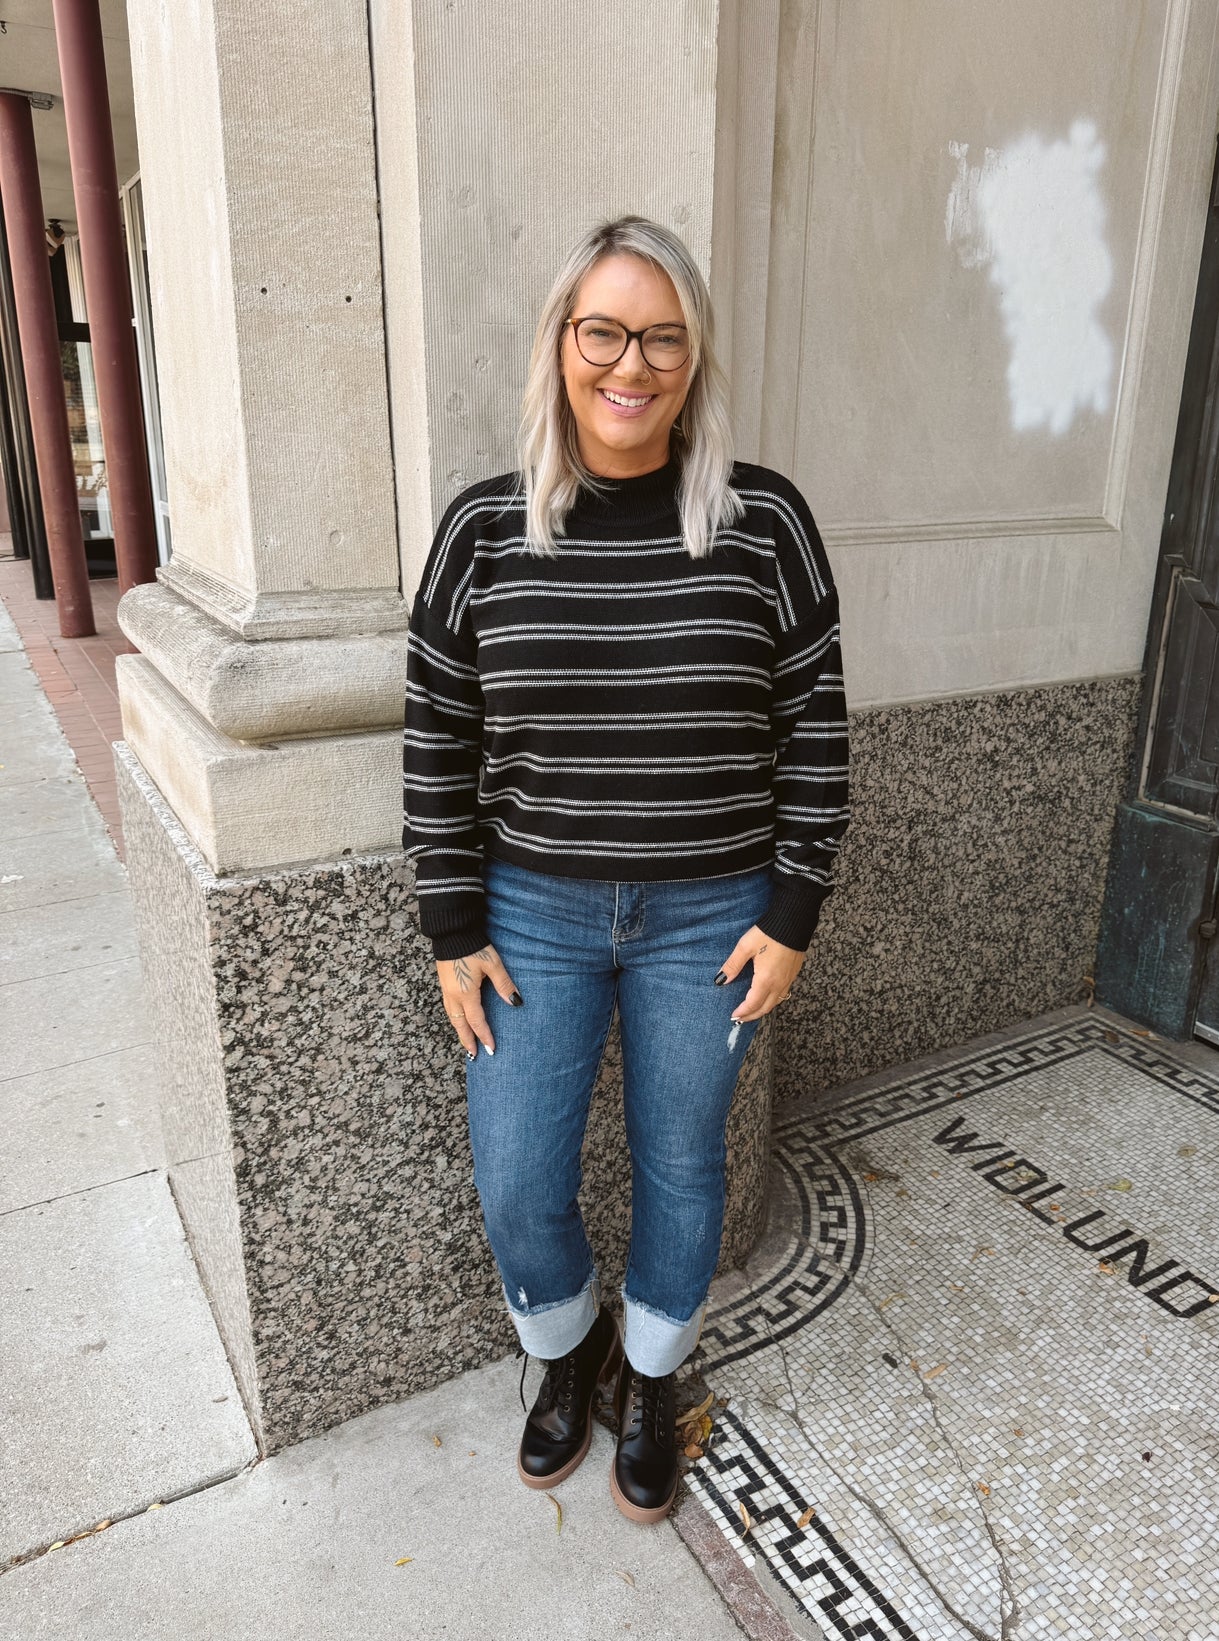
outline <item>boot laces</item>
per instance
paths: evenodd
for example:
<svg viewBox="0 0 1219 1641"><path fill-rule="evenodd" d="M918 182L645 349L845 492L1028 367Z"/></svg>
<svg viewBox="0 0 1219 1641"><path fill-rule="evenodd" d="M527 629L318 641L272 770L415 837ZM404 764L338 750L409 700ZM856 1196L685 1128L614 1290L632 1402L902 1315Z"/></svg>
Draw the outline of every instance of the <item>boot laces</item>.
<svg viewBox="0 0 1219 1641"><path fill-rule="evenodd" d="M665 1428L665 1392L673 1375L651 1377L632 1369L631 1394L633 1405L639 1409L642 1426L650 1429L657 1441L663 1445L667 1439Z"/></svg>
<svg viewBox="0 0 1219 1641"><path fill-rule="evenodd" d="M577 1366L577 1351L573 1349L564 1356L556 1359L542 1359L545 1363L545 1370L536 1401L540 1411L549 1411L557 1401L561 1411L566 1415L571 1415L574 1406ZM524 1357L519 1388L522 1409L528 1413L524 1397L524 1381L529 1359L528 1353L522 1349L518 1353Z"/></svg>

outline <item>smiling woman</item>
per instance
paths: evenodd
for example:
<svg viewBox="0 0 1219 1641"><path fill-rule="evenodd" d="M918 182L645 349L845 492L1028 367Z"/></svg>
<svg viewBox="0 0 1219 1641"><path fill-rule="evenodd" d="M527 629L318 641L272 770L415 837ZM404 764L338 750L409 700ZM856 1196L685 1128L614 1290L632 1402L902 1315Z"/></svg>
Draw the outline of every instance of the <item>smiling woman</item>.
<svg viewBox="0 0 1219 1641"><path fill-rule="evenodd" d="M677 293L665 272L635 256L616 255L599 260L582 281L574 302L581 317L566 320L563 365L564 384L579 429L580 457L591 470L612 477L631 477L662 466L668 460L670 432L687 398L690 375L690 347Z"/></svg>
<svg viewBox="0 0 1219 1641"><path fill-rule="evenodd" d="M725 1123L742 1061L759 1021L787 996L812 938L848 819L848 754L836 591L824 546L804 496L781 474L733 459L725 382L714 357L710 305L699 269L676 236L641 217L624 217L586 234L557 276L539 321L523 405L519 469L464 490L442 518L411 613L404 746L404 847L414 862L422 928L432 941L445 1010L466 1050L471 1144L484 1221L522 1348L548 1364L520 1444L517 1469L526 1486L552 1487L578 1466L589 1446L595 1388L617 1368L619 1435L609 1488L631 1520L657 1521L673 1504L677 1473L673 1374L697 1343L724 1227ZM584 1120L615 1006L622 1024L624 1109L633 1165L631 1250L622 1294L626 1336L601 1302L600 1284L577 1202Z"/></svg>

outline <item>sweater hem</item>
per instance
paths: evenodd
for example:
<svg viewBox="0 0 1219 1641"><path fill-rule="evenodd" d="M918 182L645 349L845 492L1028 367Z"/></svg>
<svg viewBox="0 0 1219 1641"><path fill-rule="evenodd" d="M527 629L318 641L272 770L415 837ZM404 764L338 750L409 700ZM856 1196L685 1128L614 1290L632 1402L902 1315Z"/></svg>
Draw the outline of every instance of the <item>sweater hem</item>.
<svg viewBox="0 0 1219 1641"><path fill-rule="evenodd" d="M607 882L633 882L650 883L739 876L774 864L773 844L733 851L721 857L736 863L724 870L707 870L709 856L691 856L688 862L661 857L649 860L623 860L616 862L618 872L607 871L607 862L577 855L568 857L545 854L508 844L497 838L484 845L484 856L550 876Z"/></svg>

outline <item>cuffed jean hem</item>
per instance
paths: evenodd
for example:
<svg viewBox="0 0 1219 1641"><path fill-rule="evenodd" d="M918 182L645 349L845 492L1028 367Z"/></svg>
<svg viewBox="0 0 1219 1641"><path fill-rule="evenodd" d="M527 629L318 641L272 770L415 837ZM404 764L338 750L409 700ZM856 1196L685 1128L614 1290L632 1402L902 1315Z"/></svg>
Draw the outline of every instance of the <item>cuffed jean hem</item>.
<svg viewBox="0 0 1219 1641"><path fill-rule="evenodd" d="M677 1320L628 1296L624 1288L622 1292L625 1315L624 1352L632 1367L650 1377L661 1377L677 1369L694 1349L701 1331L707 1305L700 1305L688 1321Z"/></svg>
<svg viewBox="0 0 1219 1641"><path fill-rule="evenodd" d="M521 1344L527 1353L536 1357L551 1360L564 1356L581 1343L599 1312L601 1299L599 1278L593 1274L578 1295L570 1299L554 1301L523 1310L514 1306L505 1285L502 1291Z"/></svg>

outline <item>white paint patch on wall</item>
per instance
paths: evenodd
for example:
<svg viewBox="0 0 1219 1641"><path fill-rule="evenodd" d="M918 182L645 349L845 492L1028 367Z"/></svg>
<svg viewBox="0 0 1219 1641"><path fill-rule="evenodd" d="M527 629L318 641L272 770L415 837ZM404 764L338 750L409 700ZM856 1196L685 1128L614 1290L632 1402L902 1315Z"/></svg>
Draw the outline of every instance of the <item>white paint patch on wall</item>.
<svg viewBox="0 0 1219 1641"><path fill-rule="evenodd" d="M981 166L968 164L968 143L948 144L958 170L946 204L945 233L967 270L986 265L997 292L1010 353L1007 377L1013 428L1020 430L1045 426L1054 434L1063 434L1081 409L1108 410L1114 368L1113 345L1095 315L1112 284L1112 259L1105 240L1106 211L1097 180L1107 152L1092 120L1075 119L1065 140L1047 141L1033 132L998 150L987 147Z"/></svg>

